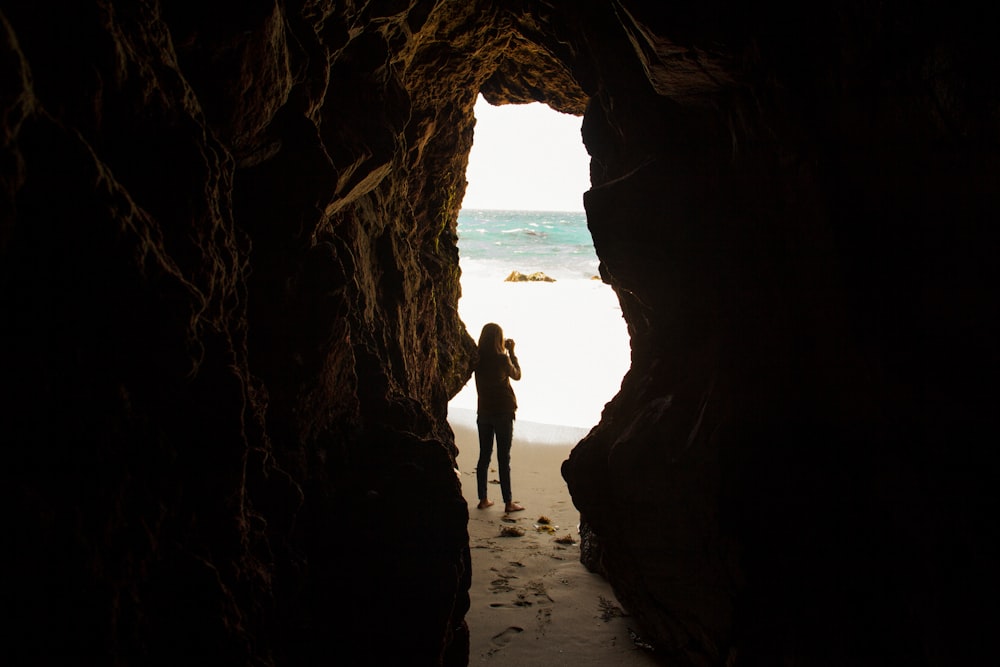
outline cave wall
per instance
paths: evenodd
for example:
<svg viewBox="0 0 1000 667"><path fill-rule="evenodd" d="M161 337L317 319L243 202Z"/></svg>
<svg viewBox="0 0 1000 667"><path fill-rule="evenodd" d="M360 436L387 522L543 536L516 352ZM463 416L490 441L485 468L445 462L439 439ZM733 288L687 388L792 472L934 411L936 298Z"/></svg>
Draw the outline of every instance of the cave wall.
<svg viewBox="0 0 1000 667"><path fill-rule="evenodd" d="M604 278L617 290L632 335L633 367L597 426L562 467L584 523L586 565L604 574L663 658L677 664L952 664L986 645L991 493L996 358L997 78L984 20L971 8L927 2L916 9L858 3L793 13L775 4L749 10L736 3L556 2L227 2L198 7L104 1L53 10L39 3L11 2L0 8L3 148L0 152L0 376L8 546L2 584L16 619L4 626L4 651L19 662L98 654L115 663L172 664L198 654L219 663L298 664L320 657L360 664L466 664L469 546L446 403L468 379L473 343L456 314L460 288L455 230L478 90L495 104L538 100L583 117L593 185L584 199Z"/></svg>
<svg viewBox="0 0 1000 667"><path fill-rule="evenodd" d="M454 442L445 419L447 399L467 380L471 344L455 308L459 293L455 221L461 200L479 66L476 53L499 38L485 9L428 3L214 3L211 7L99 2L54 12L34 2L3 5L3 386L6 507L12 509L10 559L3 569L7 604L20 618L5 628L5 650L17 658L100 655L121 663L180 664L195 656L230 664L352 660L352 664L392 664L405 654L415 664L465 664L468 565L467 510L454 469Z"/></svg>
<svg viewBox="0 0 1000 667"><path fill-rule="evenodd" d="M966 7L843 4L835 8L738 7L724 2L693 11L620 2L615 9L630 44L619 55L607 47L598 66L603 87L589 105L582 132L593 159L593 186L584 199L605 279L618 291L632 334L633 367L597 426L564 463L564 475L592 535L588 564L607 573L623 603L644 621L665 655L678 664L961 664L987 653L992 525L988 479L997 472L983 440L997 433L989 377L996 368L995 262L998 179L996 57L980 27L981 14Z"/></svg>

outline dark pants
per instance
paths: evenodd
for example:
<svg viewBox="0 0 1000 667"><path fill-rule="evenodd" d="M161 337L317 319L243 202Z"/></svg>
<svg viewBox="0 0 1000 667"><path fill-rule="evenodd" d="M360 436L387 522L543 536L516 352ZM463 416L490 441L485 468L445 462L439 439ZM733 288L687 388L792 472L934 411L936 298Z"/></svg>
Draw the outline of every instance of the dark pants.
<svg viewBox="0 0 1000 667"><path fill-rule="evenodd" d="M510 454L512 442L513 420L513 415L508 413L502 414L478 414L477 420L480 448L480 454L477 466L477 487L480 500L487 498L487 476L492 455L494 436L496 440L499 475L502 496L505 503L510 503L512 499L510 472Z"/></svg>

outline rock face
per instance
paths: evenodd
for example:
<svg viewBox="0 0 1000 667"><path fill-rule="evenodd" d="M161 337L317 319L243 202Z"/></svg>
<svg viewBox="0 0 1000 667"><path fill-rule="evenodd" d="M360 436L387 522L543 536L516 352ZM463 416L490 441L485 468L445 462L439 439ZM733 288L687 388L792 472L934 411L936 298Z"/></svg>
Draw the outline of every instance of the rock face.
<svg viewBox="0 0 1000 667"><path fill-rule="evenodd" d="M992 572L997 317L995 292L1000 180L997 56L981 10L938 1L904 9L863 2L789 10L723 2L689 8L652 2L355 2L160 4L105 1L69 8L22 2L0 8L0 333L0 394L7 543L2 585L10 617L2 639L12 662L54 662L65 655L113 657L118 664L183 664L195 654L218 664L467 664L468 510L456 478L446 402L468 381L474 345L456 311L460 287L455 229L479 90L493 103L544 102L583 115L593 186L584 199L604 278L619 295L632 337L633 367L598 425L564 463L563 474L584 519L586 564L606 576L661 656L676 665L963 664L988 646Z"/></svg>

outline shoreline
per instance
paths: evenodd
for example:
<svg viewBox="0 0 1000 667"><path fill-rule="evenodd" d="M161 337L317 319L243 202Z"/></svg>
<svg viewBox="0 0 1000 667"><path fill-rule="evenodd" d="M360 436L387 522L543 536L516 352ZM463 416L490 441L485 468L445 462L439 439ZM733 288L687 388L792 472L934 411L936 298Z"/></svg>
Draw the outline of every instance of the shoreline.
<svg viewBox="0 0 1000 667"><path fill-rule="evenodd" d="M595 425L589 427L561 424L546 423L516 418L514 422L513 440L515 445L519 442L535 445L569 446L571 448L588 435ZM467 408L449 405L448 421L456 435L456 443L459 439L458 430L468 431L471 435L471 441L477 444L476 410Z"/></svg>

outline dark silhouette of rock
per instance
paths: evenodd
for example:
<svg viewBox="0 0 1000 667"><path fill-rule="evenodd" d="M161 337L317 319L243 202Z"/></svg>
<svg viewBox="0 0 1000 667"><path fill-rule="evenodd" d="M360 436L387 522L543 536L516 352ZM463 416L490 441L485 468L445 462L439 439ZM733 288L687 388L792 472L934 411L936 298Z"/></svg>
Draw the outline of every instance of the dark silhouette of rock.
<svg viewBox="0 0 1000 667"><path fill-rule="evenodd" d="M6 542L0 587L9 611L3 642L11 664L62 662L68 654L127 664L186 664L194 654L218 664L375 664L463 665L468 663L469 545L446 403L469 378L475 345L456 313L460 287L456 227L479 90L494 104L540 101L582 115L593 186L584 199L604 281L617 290L632 339L633 367L597 424L562 469L585 526L581 548L588 566L606 577L657 653L675 665L977 664L992 646L997 352L997 231L1000 208L1000 78L991 25L971 3L926 2L910 7L850 1L788 8L782 4L607 2L495 3L5 3L0 14L0 419Z"/></svg>

